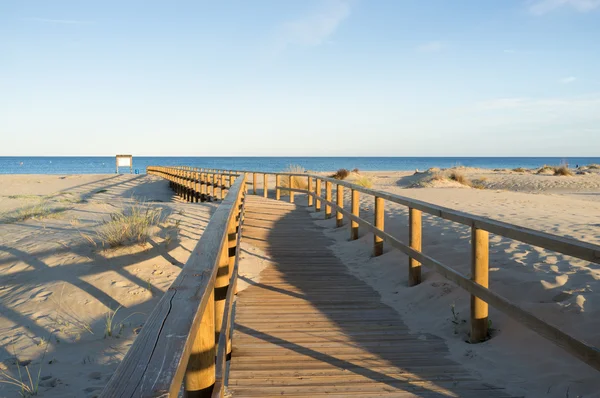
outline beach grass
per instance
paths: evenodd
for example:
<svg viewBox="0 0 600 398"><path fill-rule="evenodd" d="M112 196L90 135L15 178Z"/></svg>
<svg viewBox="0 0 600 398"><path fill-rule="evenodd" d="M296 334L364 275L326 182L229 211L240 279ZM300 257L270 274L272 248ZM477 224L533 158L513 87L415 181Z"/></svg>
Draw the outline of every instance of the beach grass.
<svg viewBox="0 0 600 398"><path fill-rule="evenodd" d="M305 178L290 176L281 176L281 186L285 188L302 189L307 189L308 185L307 181ZM296 165L290 165L283 171L287 173L301 174L305 174L306 170L302 166Z"/></svg>
<svg viewBox="0 0 600 398"><path fill-rule="evenodd" d="M370 177L366 176L361 176L355 180L354 183L357 185L367 188L372 188L373 184L373 181Z"/></svg>
<svg viewBox="0 0 600 398"><path fill-rule="evenodd" d="M134 202L131 206L121 211L110 214L110 220L106 221L97 228L96 235L103 246L116 247L134 244L141 244L146 243L152 232L152 228L159 225L163 221L162 212L162 208L149 207L145 202Z"/></svg>

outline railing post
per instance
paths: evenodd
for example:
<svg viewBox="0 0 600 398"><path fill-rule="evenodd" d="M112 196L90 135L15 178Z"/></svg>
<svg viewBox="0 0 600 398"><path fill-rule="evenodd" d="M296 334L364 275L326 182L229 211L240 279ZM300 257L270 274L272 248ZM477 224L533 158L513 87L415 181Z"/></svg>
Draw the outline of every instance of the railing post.
<svg viewBox="0 0 600 398"><path fill-rule="evenodd" d="M205 202L207 199L208 186L207 183L207 174L204 172L202 172L200 178L201 178L200 187L200 197L202 202Z"/></svg>
<svg viewBox="0 0 600 398"><path fill-rule="evenodd" d="M472 240L471 244L472 252L472 265L471 269L472 277L472 281L486 288L489 286L489 234L487 231L473 227L472 230ZM488 304L472 294L471 299L471 330L470 339L471 343L476 343L487 340L488 335Z"/></svg>
<svg viewBox="0 0 600 398"><path fill-rule="evenodd" d="M337 184L336 193L336 204L339 208L343 208L344 200L343 194L344 188L341 184ZM341 227L343 224L343 214L340 210L336 210L336 227Z"/></svg>
<svg viewBox="0 0 600 398"><path fill-rule="evenodd" d="M230 266L229 257L229 241L227 238L223 243L220 255L219 256L217 274L215 281L214 288L215 314L215 332L214 339L217 346L220 337L222 322L224 314L225 305L229 283Z"/></svg>
<svg viewBox="0 0 600 398"><path fill-rule="evenodd" d="M377 229L384 230L384 199L380 197L375 196L374 222L374 225ZM383 254L383 239L376 234L374 234L374 246L373 255L376 256Z"/></svg>
<svg viewBox="0 0 600 398"><path fill-rule="evenodd" d="M264 198L267 198L268 196L268 174L265 173L263 176L263 194Z"/></svg>
<svg viewBox="0 0 600 398"><path fill-rule="evenodd" d="M219 174L219 180L220 194L220 198L222 201L225 197L224 183L224 176L223 174Z"/></svg>
<svg viewBox="0 0 600 398"><path fill-rule="evenodd" d="M422 249L422 211L413 208L409 208L409 243L411 248L420 252ZM409 264L408 285L413 286L421 283L421 263L414 259L409 257Z"/></svg>
<svg viewBox="0 0 600 398"><path fill-rule="evenodd" d="M253 194L256 195L257 178L257 174L255 173L253 173Z"/></svg>
<svg viewBox="0 0 600 398"><path fill-rule="evenodd" d="M294 203L294 191L292 191L292 189L294 186L294 179L295 177L290 175L289 178L289 189L290 187L289 194L289 201L290 203Z"/></svg>
<svg viewBox="0 0 600 398"><path fill-rule="evenodd" d="M326 195L325 197L326 201L327 201L325 205L325 219L327 219L331 218L331 206L327 202L331 202L332 198L332 184L330 181L326 181L326 186L325 191L326 189Z"/></svg>
<svg viewBox="0 0 600 398"><path fill-rule="evenodd" d="M281 194L280 190L281 176L278 174L276 174L276 200L280 200L280 196Z"/></svg>
<svg viewBox="0 0 600 398"><path fill-rule="evenodd" d="M216 354L215 335L215 313L214 290L210 295L203 314L200 326L194 340L185 376L185 392L184 397L189 398L200 398L211 397L213 388L216 380L216 373L215 358Z"/></svg>
<svg viewBox="0 0 600 398"><path fill-rule="evenodd" d="M351 211L353 216L359 217L359 191L352 189L351 192ZM351 222L350 236L350 240L354 240L358 239L359 233L359 223L353 220Z"/></svg>
<svg viewBox="0 0 600 398"><path fill-rule="evenodd" d="M320 199L322 191L321 188L321 180L318 178L316 178L316 186L315 190L316 194L315 203L315 210L316 212L320 212L321 210L321 199Z"/></svg>
<svg viewBox="0 0 600 398"><path fill-rule="evenodd" d="M216 181L216 174L212 173L214 174L211 174L211 189L210 194L211 200L212 200L216 199L216 195L215 197L216 191L216 187L215 189Z"/></svg>
<svg viewBox="0 0 600 398"><path fill-rule="evenodd" d="M308 207L313 206L314 199L312 195L313 195L313 181L312 177L309 176L307 179L307 184L308 196L307 194Z"/></svg>

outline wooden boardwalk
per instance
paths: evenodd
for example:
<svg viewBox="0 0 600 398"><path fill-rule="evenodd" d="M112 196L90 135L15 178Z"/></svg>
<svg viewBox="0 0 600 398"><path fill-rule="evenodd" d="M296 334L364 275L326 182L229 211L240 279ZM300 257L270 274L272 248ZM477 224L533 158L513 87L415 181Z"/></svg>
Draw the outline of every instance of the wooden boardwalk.
<svg viewBox="0 0 600 398"><path fill-rule="evenodd" d="M261 273L260 281L238 294L228 389L233 397L315 396L326 395L333 397L508 397L502 388L484 383L457 363L448 358L448 348L443 340L431 334L412 334L394 309L380 302L379 294L364 282L350 274L328 247L332 243L312 221L307 208L248 194L243 234L243 240L262 249L273 263Z"/></svg>

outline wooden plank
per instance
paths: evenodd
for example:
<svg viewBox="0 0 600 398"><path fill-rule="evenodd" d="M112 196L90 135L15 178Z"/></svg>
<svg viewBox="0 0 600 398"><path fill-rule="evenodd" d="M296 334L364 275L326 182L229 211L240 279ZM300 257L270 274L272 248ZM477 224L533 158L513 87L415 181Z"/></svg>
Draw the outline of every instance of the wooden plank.
<svg viewBox="0 0 600 398"><path fill-rule="evenodd" d="M444 340L430 335L412 334L393 309L382 303L376 291L350 273L329 248L330 242L319 228L315 228L307 211L303 208L292 205L281 207L272 205L273 201L257 197L248 199L243 239L248 243L260 245L272 264L262 271L260 280L238 294L228 389L234 397L286 395L305 396L336 394L343 396L364 396L370 394L387 394L404 390L412 397L412 392L444 391L461 396L488 396L487 391L499 392L498 396L507 397L503 391L492 389L458 364L447 358L448 350ZM439 386L448 382L448 391ZM325 206L332 201L323 200Z"/></svg>

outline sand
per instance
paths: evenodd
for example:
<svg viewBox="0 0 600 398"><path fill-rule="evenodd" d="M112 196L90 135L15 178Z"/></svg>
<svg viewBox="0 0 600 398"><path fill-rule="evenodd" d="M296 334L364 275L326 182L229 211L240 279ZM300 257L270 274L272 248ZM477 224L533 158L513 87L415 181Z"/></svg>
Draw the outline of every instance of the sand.
<svg viewBox="0 0 600 398"><path fill-rule="evenodd" d="M174 199L166 181L150 176L112 175L78 176L0 176L0 219L6 220L15 209L33 206L42 202L48 207L60 211L42 218L23 221L10 220L0 225L0 364L2 371L19 378L16 361L27 364L35 382L41 367L40 395L46 397L88 397L97 396L128 349L140 328L160 297L178 274L207 223L215 205L206 203L192 206ZM145 200L150 207L161 208L165 220L146 244L114 249L100 246L95 233L99 224L117 210L127 207L135 200ZM0 396L18 396L18 388L0 383ZM115 312L111 336L106 335L106 317Z"/></svg>
<svg viewBox="0 0 600 398"><path fill-rule="evenodd" d="M215 203L189 204L174 198L165 181L151 176L59 176L0 176L0 255L0 369L17 378L17 360L36 376L41 365L40 397L96 397L119 364L149 313L181 269L215 209ZM315 222L325 227L334 241L332 248L353 273L377 289L386 303L394 307L415 333L426 332L445 338L453 357L489 382L505 386L515 394L530 397L600 396L600 379L597 372L495 310L490 311L494 338L482 344L472 345L465 342L468 329L469 296L459 288L425 268L421 286L407 288L407 257L388 247L381 257L371 258L372 235L362 233L359 241L348 242L348 227L336 229L333 220L322 221L322 213L315 213ZM425 176L411 172L364 172L359 175L371 177L375 188L508 222L600 244L600 176L595 173L565 177L506 171L461 169L470 180L485 178L483 190L441 180L426 188L411 188ZM599 346L600 272L599 266L492 235L490 288L576 336ZM113 212L131 205L132 197L145 198L148 206L163 208L165 219L146 244L111 250L90 242L100 224ZM469 273L469 230L462 226L424 215L424 252L462 272ZM240 270L240 291L251 281L257 281L268 261L258 249L243 242L241 255L244 266ZM389 203L386 208L386 230L404 241L408 234L406 209ZM41 203L52 212L38 219L17 222L17 210ZM361 216L372 219L373 200L361 194ZM112 336L105 336L106 316L117 309ZM0 396L17 396L16 387L0 383ZM297 195L297 201L302 204L304 195ZM257 190L262 194L262 177Z"/></svg>
<svg viewBox="0 0 600 398"><path fill-rule="evenodd" d="M468 336L469 294L425 267L422 284L412 288L407 287L407 257L398 251L387 248L383 256L375 258L371 256L373 236L362 232L359 241L349 241L349 227L335 228L335 220L322 220L323 213L314 213L316 224L327 227L329 235L336 241L332 248L354 274L374 287L382 295L382 300L396 309L415 333L433 333L445 339L454 358L491 383L506 386L512 393L529 397L600 397L600 378L596 371L494 309L490 309L494 337L485 343L473 345L466 342ZM600 245L600 177L596 174L561 177L524 173L462 170L471 180L486 174L491 188L502 185L503 189L475 189L444 182L432 188L410 188L419 177L406 172L379 172L361 173L372 178L374 188L511 223ZM600 347L600 266L491 234L490 267L490 288L571 334ZM423 251L468 276L470 269L470 232L467 227L424 215ZM408 219L406 208L386 202L385 230L406 242L408 238ZM361 194L361 217L372 220L373 198ZM349 198L346 194L345 206L349 206Z"/></svg>

